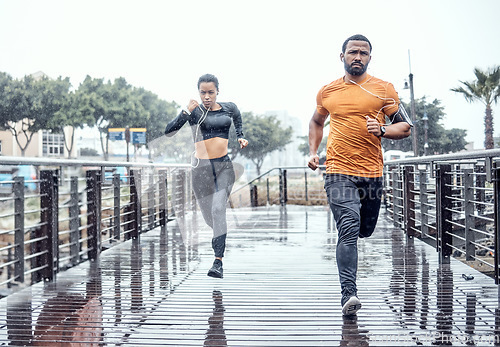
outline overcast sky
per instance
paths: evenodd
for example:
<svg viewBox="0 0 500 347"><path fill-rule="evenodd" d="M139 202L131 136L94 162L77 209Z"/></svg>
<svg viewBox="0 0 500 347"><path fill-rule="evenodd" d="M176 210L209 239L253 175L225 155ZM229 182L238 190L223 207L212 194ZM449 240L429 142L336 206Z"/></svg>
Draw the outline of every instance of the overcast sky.
<svg viewBox="0 0 500 347"><path fill-rule="evenodd" d="M108 1L0 0L0 70L18 78L41 70L52 78L69 77L75 89L87 75L96 78L114 79L121 76L134 86L146 88L165 100L184 105L191 98L197 98L196 82L203 73L213 73L220 79L219 101L233 101L244 111L259 113L271 110L287 110L290 114L303 120L304 132L315 107L315 96L320 87L343 75L343 66L339 59L342 43L348 36L359 33L368 37L373 45L372 58L368 73L393 83L403 100L409 101L409 91L402 89L410 71L409 50L414 81L415 96L441 100L446 112L444 127L467 129L467 140L474 142L475 148L484 148L484 104L468 104L463 97L452 92L450 88L459 86L459 80L470 81L474 79L473 67L484 69L500 64L500 1L496 0L343 1L327 0L292 1L288 0L172 1ZM500 133L500 105L494 105L495 135Z"/></svg>

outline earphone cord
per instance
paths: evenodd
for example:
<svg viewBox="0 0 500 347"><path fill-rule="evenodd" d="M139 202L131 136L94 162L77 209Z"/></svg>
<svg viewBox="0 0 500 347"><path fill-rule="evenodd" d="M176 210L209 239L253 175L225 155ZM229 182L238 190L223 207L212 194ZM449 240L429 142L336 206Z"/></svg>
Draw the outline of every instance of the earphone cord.
<svg viewBox="0 0 500 347"><path fill-rule="evenodd" d="M197 125L194 138L195 144L197 139L199 129L202 123L203 123L207 116L209 111L210 111L210 106L205 112L199 104L198 106L202 112L202 115L199 120L197 124ZM191 163L192 168L194 168L198 167L200 159L195 156L196 152L196 148L191 155L197 159L196 165L192 165Z"/></svg>
<svg viewBox="0 0 500 347"><path fill-rule="evenodd" d="M366 89L361 85L352 80L348 80L352 83L358 86L363 90L373 96L383 101L390 100L393 102L391 105L385 105L380 108L375 117L376 120L377 118L380 113L384 108L397 105L396 104L396 102L394 98L384 98L377 95L373 93ZM384 121L384 124L379 123L380 126L388 125L392 124L392 120L390 123L385 123Z"/></svg>
<svg viewBox="0 0 500 347"><path fill-rule="evenodd" d="M369 94L383 101L390 100L393 102L391 105L385 105L380 108L377 113L375 117L376 121L377 120L379 115L382 111L384 108L396 105L396 102L394 98L384 98L377 95L373 93L366 89L361 85L352 80L348 80L352 83L358 86L363 90ZM388 125L392 124L392 120L391 122L387 124L384 121L384 124L378 123L381 126ZM381 146L379 150L381 153L382 149ZM351 163L355 164L354 162ZM385 116L384 119L385 121Z"/></svg>

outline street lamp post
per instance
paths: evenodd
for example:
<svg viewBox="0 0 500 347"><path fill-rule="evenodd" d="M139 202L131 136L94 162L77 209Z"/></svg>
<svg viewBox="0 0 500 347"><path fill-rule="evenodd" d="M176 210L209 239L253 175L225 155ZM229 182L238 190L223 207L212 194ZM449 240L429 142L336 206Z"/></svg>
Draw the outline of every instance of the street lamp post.
<svg viewBox="0 0 500 347"><path fill-rule="evenodd" d="M410 50L408 50L409 66L409 86L408 88L408 83L405 82L404 89L410 89L410 110L412 123L414 124L412 131L412 145L414 154L414 158L418 156L418 146L417 148L418 141L416 121L415 99L414 99L413 76L413 75L411 71L411 67Z"/></svg>
<svg viewBox="0 0 500 347"><path fill-rule="evenodd" d="M424 121L424 156L427 156L428 146L428 118L427 113L425 110L424 113L422 120Z"/></svg>
<svg viewBox="0 0 500 347"><path fill-rule="evenodd" d="M416 118L415 102L414 98L413 79L413 75L410 71L409 77L410 99L411 104L410 106L411 118L414 125L413 129L412 130L412 143L414 155L416 158L418 155L418 148L417 146L418 142Z"/></svg>
<svg viewBox="0 0 500 347"><path fill-rule="evenodd" d="M129 162L129 152L130 134L130 128L127 126L125 130L125 134L126 148L126 161Z"/></svg>

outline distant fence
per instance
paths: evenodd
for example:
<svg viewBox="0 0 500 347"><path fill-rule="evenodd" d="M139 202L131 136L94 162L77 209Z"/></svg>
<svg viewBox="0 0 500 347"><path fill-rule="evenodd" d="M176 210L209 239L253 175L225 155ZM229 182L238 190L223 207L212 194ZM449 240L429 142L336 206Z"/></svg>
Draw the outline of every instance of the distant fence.
<svg viewBox="0 0 500 347"><path fill-rule="evenodd" d="M59 160L0 157L0 296L4 296L19 288L43 280L53 280L58 272L87 260L96 258L100 252L122 241L139 237L141 233L167 223L168 218L195 208L191 192L191 165L168 165L97 161Z"/></svg>
<svg viewBox="0 0 500 347"><path fill-rule="evenodd" d="M471 266L495 278L495 284L499 283L500 235L498 219L500 211L500 150L491 150L467 152L456 154L431 156L399 160L385 163L385 195L384 200L387 213L397 227L402 228L409 237L418 237L436 247L441 261L447 262L452 255Z"/></svg>
<svg viewBox="0 0 500 347"><path fill-rule="evenodd" d="M267 171L255 178L232 190L231 202L235 206L247 206L249 205L253 207L271 205L284 205L288 204L303 205L327 205L326 193L324 189L323 170L312 171L307 167L276 167Z"/></svg>

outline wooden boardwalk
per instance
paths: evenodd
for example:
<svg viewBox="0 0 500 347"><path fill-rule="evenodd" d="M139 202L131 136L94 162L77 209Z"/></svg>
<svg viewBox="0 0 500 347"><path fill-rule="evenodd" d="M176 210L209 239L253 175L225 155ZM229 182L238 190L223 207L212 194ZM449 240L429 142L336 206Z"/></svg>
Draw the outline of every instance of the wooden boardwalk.
<svg viewBox="0 0 500 347"><path fill-rule="evenodd" d="M450 265L439 265L436 250L419 240L409 240L382 215L373 237L359 241L358 293L363 306L356 318L343 318L341 312L339 286L335 257L336 232L326 207L289 206L285 209L275 206L252 209L239 209L228 212L229 231L227 252L224 261L224 280L205 276L213 258L210 244L211 233L199 215L183 222L181 229L176 222L168 223L166 230L157 229L141 235L140 241L128 241L102 253L99 261L85 263L58 275L56 283L40 283L0 300L0 345L69 346L402 346L428 346L441 344L490 346L499 345L500 323L498 288L492 279L453 259ZM474 276L472 280L463 279L463 274Z"/></svg>

